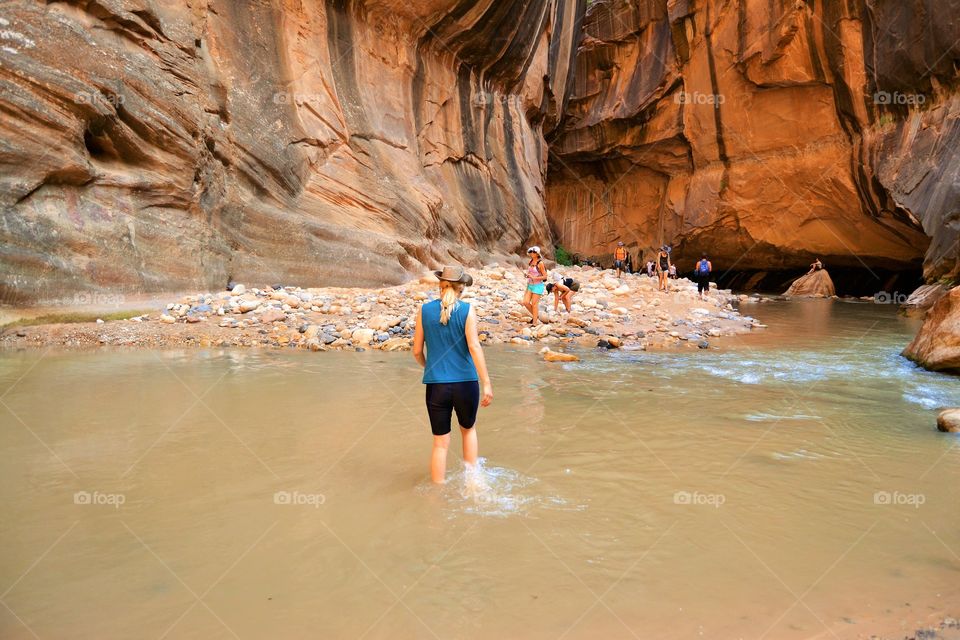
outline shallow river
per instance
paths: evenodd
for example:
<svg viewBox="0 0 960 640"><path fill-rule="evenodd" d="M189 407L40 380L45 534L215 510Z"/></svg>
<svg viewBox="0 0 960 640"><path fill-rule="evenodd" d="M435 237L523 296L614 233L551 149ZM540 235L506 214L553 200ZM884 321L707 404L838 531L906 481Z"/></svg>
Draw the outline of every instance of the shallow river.
<svg viewBox="0 0 960 640"><path fill-rule="evenodd" d="M460 470L458 434L451 448L451 482L439 489L426 483L430 443L418 370L409 353L279 353L235 351L0 352L0 510L0 638L15 638L841 638L909 630L960 610L960 439L935 431L935 407L960 404L960 381L918 369L897 355L917 327L887 306L823 301L743 307L771 328L743 338L722 339L723 351L584 353L583 363L543 364L532 349L488 348L496 398L478 421L483 476L465 478Z"/></svg>

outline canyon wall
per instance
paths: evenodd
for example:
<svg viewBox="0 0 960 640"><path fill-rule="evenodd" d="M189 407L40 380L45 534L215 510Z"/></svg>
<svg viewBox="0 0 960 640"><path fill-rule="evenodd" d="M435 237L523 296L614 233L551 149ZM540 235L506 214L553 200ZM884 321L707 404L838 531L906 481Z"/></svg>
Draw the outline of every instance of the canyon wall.
<svg viewBox="0 0 960 640"><path fill-rule="evenodd" d="M571 252L608 261L615 240L646 256L661 243L673 243L675 259L689 268L701 251L708 251L720 270L759 271L804 267L817 255L830 266L900 270L923 267L929 280L958 274L957 230L960 225L960 135L957 73L960 68L960 0L598 0L588 7L567 116L560 129L551 135L547 210L556 240Z"/></svg>
<svg viewBox="0 0 960 640"><path fill-rule="evenodd" d="M550 240L544 205L547 150L543 139L562 118L586 0L432 0L415 2L344 0L14 0L0 3L0 208L0 302L22 304L68 300L80 292L222 289L230 279L258 284L375 285L394 283L447 261L474 263Z"/></svg>
<svg viewBox="0 0 960 640"><path fill-rule="evenodd" d="M669 242L682 266L708 250L719 269L745 272L801 268L817 255L831 267L924 271L928 280L958 278L960 218L960 0L591 0L427 0L415 3L396 0L6 0L0 8L0 304L69 301L77 294L223 288L230 279L255 283L370 285L396 283L446 261L476 264L519 252L529 243L558 244L583 256L609 258L613 242L623 239L635 254Z"/></svg>

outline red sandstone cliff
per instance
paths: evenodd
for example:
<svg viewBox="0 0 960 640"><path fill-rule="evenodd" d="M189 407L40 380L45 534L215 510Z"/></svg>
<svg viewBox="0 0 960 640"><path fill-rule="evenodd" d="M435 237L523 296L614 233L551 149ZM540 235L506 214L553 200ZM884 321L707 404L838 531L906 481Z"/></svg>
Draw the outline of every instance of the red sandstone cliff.
<svg viewBox="0 0 960 640"><path fill-rule="evenodd" d="M0 303L63 299L86 290L147 291L223 286L228 279L295 284L378 284L395 282L445 260L473 263L553 239L579 254L607 254L618 237L638 250L671 241L680 261L706 248L724 271L804 267L817 255L833 266L906 268L923 264L928 279L958 277L960 203L960 0L592 0L451 0L169 0L75 0L53 3L19 0L0 4L0 192Z"/></svg>
<svg viewBox="0 0 960 640"><path fill-rule="evenodd" d="M606 256L617 239L645 252L662 242L674 243L676 260L691 262L705 249L723 269L750 270L805 267L815 255L836 266L906 268L924 263L927 278L957 274L960 254L956 244L960 215L960 105L956 92L960 39L959 0L596 0L588 9L567 119L552 140L546 208L557 240L574 253Z"/></svg>
<svg viewBox="0 0 960 640"><path fill-rule="evenodd" d="M549 241L543 201L546 153L543 137L561 118L585 0L430 0L425 2L324 0L74 0L54 3L22 0L0 4L0 203L4 219L0 231L0 301L22 303L65 298L84 290L147 291L224 286L229 278L258 282L371 285L395 282L446 260L472 262L498 252L514 252L527 243Z"/></svg>

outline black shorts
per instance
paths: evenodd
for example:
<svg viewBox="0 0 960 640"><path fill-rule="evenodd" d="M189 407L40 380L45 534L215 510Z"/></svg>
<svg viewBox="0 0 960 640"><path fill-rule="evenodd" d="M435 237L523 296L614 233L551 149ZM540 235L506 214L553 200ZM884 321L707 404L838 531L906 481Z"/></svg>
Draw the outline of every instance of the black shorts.
<svg viewBox="0 0 960 640"><path fill-rule="evenodd" d="M426 388L426 403L432 431L435 436L450 434L452 414L455 410L460 427L469 429L473 427L475 423L480 400L480 388L478 380L452 383L427 383Z"/></svg>
<svg viewBox="0 0 960 640"><path fill-rule="evenodd" d="M698 293L709 292L709 280L710 276L708 272L708 274L698 274L697 277Z"/></svg>

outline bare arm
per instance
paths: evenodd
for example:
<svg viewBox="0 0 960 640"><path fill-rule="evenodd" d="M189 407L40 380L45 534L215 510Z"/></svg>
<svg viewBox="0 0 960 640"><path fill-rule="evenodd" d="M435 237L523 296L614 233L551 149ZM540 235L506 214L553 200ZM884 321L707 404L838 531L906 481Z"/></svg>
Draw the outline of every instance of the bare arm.
<svg viewBox="0 0 960 640"><path fill-rule="evenodd" d="M426 361L424 354L424 333L422 325L422 307L417 310L415 325L414 341L412 350L414 359L419 363L421 367L425 367Z"/></svg>
<svg viewBox="0 0 960 640"><path fill-rule="evenodd" d="M477 331L477 323L474 309L471 305L465 324L465 335L467 342L469 351L476 367L482 388L482 394L481 406L488 406L493 398L493 392L487 369L483 352Z"/></svg>

